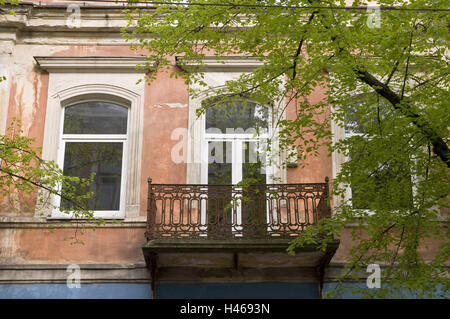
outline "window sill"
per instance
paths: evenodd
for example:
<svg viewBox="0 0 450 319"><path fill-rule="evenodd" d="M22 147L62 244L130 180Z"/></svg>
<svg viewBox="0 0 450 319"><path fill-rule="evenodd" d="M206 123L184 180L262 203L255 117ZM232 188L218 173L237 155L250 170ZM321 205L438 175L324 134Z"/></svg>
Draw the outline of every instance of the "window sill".
<svg viewBox="0 0 450 319"><path fill-rule="evenodd" d="M99 225L94 221L83 219L85 220L77 219L79 220L65 218L65 219L52 218L48 217L34 216L27 217L21 216L0 216L0 228L6 229L9 228L22 228L26 229L31 228L40 228L44 229L53 228L72 228L76 227L87 228L95 227L104 228L140 228L145 229L146 225L146 216L141 216L132 218L118 219L113 220L109 219Z"/></svg>
<svg viewBox="0 0 450 319"><path fill-rule="evenodd" d="M94 211L94 214L93 219L114 220L124 220L125 218L125 213L120 211ZM87 217L74 217L73 214L68 214L58 211L54 211L51 216L48 216L47 219L51 220L55 219L60 220L76 220L80 221L85 220L91 220Z"/></svg>

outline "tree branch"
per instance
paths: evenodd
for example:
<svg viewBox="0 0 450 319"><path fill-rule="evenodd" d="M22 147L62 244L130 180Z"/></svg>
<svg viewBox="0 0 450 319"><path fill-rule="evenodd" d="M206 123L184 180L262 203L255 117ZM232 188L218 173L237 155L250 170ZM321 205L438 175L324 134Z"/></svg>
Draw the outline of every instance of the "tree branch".
<svg viewBox="0 0 450 319"><path fill-rule="evenodd" d="M302 47L304 42L304 35L307 33L306 26L310 24L318 11L314 11L309 18L307 24L306 22L305 30L303 30L303 35L298 46L296 53L294 56L293 68L293 72L292 79L293 81L296 77L297 73L296 69L297 67L298 58L301 52Z"/></svg>
<svg viewBox="0 0 450 319"><path fill-rule="evenodd" d="M450 149L444 140L439 136L425 119L414 111L409 103L405 103L405 100L403 99L386 85L381 82L375 77L367 71L363 70L357 66L353 68L355 73L360 80L368 85L380 95L390 102L396 110L400 111L404 116L411 120L411 121L421 132L425 136L429 139L433 147L433 153L436 154L450 169Z"/></svg>
<svg viewBox="0 0 450 319"><path fill-rule="evenodd" d="M0 171L5 173L10 176L15 177L33 185L43 189L47 191L51 194L57 195L58 196L65 200L66 200L75 205L78 209L83 210L87 210L87 208L83 207L71 199L56 191L40 183L32 181L32 180L0 168Z"/></svg>
<svg viewBox="0 0 450 319"><path fill-rule="evenodd" d="M408 77L409 67L411 54L411 49L413 36L413 32L411 32L410 40L408 50L408 55L406 63L406 68L404 76L402 89L401 92L401 99L403 99L406 85L407 77Z"/></svg>
<svg viewBox="0 0 450 319"><path fill-rule="evenodd" d="M426 120L414 111L409 103L405 103L404 99L394 92L390 88L387 84L384 84L367 71L362 69L357 65L353 67L354 74L356 74L357 78L368 85L380 95L387 99L393 106L397 110L406 117L420 130L423 135L427 137L433 146L433 151L450 169L450 149L444 140L440 137ZM327 30L331 30L331 26L327 24L323 25ZM341 45L339 45L339 52L342 52L345 48ZM331 40L334 42L337 38L335 36L331 36Z"/></svg>

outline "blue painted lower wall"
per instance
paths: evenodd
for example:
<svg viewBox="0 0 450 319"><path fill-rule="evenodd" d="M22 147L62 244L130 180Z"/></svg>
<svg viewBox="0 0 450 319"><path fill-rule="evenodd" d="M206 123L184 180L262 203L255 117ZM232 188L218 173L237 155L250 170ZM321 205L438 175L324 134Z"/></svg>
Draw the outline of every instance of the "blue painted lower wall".
<svg viewBox="0 0 450 319"><path fill-rule="evenodd" d="M254 299L292 299L305 298L312 299L319 298L317 283L213 283L187 284L174 283L170 284L162 284L157 286L157 297L162 299L167 298L214 299L219 299L245 298Z"/></svg>
<svg viewBox="0 0 450 319"><path fill-rule="evenodd" d="M255 299L300 299L304 298L313 299L319 298L317 283L168 283L157 285L157 298L166 299L238 299L242 298ZM98 283L96 284L81 284L81 288L68 288L66 284L0 284L0 299L14 299L18 298L35 299L46 299L50 298L63 299L76 299L80 298L87 299L148 299L152 297L150 283ZM362 282L356 283L344 283L343 285L349 289L334 298L357 299L361 296L351 292L351 288L366 288L366 284ZM441 287L436 293L435 298L450 298L450 292ZM336 287L337 283L324 283L323 290L324 295ZM413 294L408 294L404 297L415 298Z"/></svg>
<svg viewBox="0 0 450 319"><path fill-rule="evenodd" d="M343 299L358 299L363 296L355 291L357 289L368 289L365 282L346 282L341 284L341 288L345 288L338 294L333 296L332 298ZM404 290L392 292L394 293L385 297L388 298L402 298L415 299L419 297L412 292ZM446 299L450 298L450 291L446 291L443 285L440 285L434 293L432 297L428 297L426 298L441 299ZM324 283L323 290L323 294L325 298L328 292L335 290L338 284L334 282L332 283ZM352 288L354 290L352 293Z"/></svg>
<svg viewBox="0 0 450 319"><path fill-rule="evenodd" d="M0 285L0 299L7 299L24 298L29 299L81 299L108 299L112 298L123 299L134 299L151 298L151 289L149 284L143 283L103 283L99 284L81 284L81 288L68 288L66 284L6 284Z"/></svg>
<svg viewBox="0 0 450 319"><path fill-rule="evenodd" d="M192 299L208 299L215 298L219 299L244 298L254 298L258 299L271 298L275 299L280 298L284 299L295 298L319 298L317 284L311 283L182 283L173 283L171 284L157 284L157 297L163 299L167 298ZM130 298L139 299L147 299L152 297L150 283L102 283L100 284L81 284L81 288L69 288L64 284L6 284L0 285L0 299L7 299L19 298L42 299L51 298L66 299L82 298L89 299L95 298L102 299L107 299L111 298L124 299Z"/></svg>

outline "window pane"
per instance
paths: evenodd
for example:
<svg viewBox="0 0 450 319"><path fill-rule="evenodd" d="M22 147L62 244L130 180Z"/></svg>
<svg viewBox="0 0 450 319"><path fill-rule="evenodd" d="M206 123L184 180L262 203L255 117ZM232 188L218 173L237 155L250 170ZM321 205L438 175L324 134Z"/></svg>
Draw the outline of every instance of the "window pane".
<svg viewBox="0 0 450 319"><path fill-rule="evenodd" d="M363 125L357 115L363 104L364 103L356 102L349 106L347 111L345 114L345 132L346 134L365 133Z"/></svg>
<svg viewBox="0 0 450 319"><path fill-rule="evenodd" d="M378 121L384 120L389 114L391 108L386 101L376 97L375 95L360 95L352 98L350 103L344 106L345 110L345 134L366 134L369 127L378 126Z"/></svg>
<svg viewBox="0 0 450 319"><path fill-rule="evenodd" d="M247 142L243 142L243 179L247 179L252 184L266 184L265 157L263 151L259 146L257 142Z"/></svg>
<svg viewBox="0 0 450 319"><path fill-rule="evenodd" d="M352 206L356 209L371 209L375 208L390 209L412 208L413 200L411 172L409 166L403 163L393 160L388 164L380 165L376 170L369 172L363 173L354 178L351 186L352 200Z"/></svg>
<svg viewBox="0 0 450 319"><path fill-rule="evenodd" d="M231 159L232 149L232 143L223 141L216 141L212 142L208 142L208 185L230 185L229 192L223 190L218 192L215 188L209 188L207 205L208 229L212 234L215 232L231 232L231 208L230 204L232 199L231 196L232 172L232 163Z"/></svg>
<svg viewBox="0 0 450 319"><path fill-rule="evenodd" d="M410 176L392 176L387 172L382 172L374 176L370 177L370 181L353 184L351 188L352 194L352 207L355 209L371 209L376 202L378 208L391 209L412 208L412 184ZM400 193L398 190L398 185L403 183L404 187Z"/></svg>
<svg viewBox="0 0 450 319"><path fill-rule="evenodd" d="M64 117L64 134L127 134L127 117L128 109L125 107L107 102L86 102L66 107Z"/></svg>
<svg viewBox="0 0 450 319"><path fill-rule="evenodd" d="M206 130L219 129L222 134L231 134L235 133L240 134L244 133L253 135L259 132L260 134L267 133L268 123L268 107L263 107L257 103L251 101L241 100L233 100L235 101L220 102L214 103L206 112ZM217 133L213 131L209 131L212 133Z"/></svg>
<svg viewBox="0 0 450 319"><path fill-rule="evenodd" d="M121 177L122 165L123 143L119 142L110 143L102 142L66 142L63 175L85 178L90 178L92 173L96 173L94 180L91 184L89 191L94 193L94 196L89 199L88 205L88 209L93 210L119 210L120 204ZM71 205L69 202L62 200L61 206L65 209L70 209Z"/></svg>
<svg viewBox="0 0 450 319"><path fill-rule="evenodd" d="M208 184L217 185L230 185L232 182L232 164L231 157L232 143L230 142L216 141L218 142L208 142Z"/></svg>

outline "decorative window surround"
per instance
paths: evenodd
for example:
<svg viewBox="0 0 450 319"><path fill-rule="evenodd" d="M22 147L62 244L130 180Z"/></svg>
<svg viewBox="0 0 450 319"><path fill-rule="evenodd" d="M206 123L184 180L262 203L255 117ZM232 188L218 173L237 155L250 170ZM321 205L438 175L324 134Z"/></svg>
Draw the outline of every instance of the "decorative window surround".
<svg viewBox="0 0 450 319"><path fill-rule="evenodd" d="M95 98L100 99L106 99L129 105L128 153L126 179L126 198L124 215L126 219L138 217L140 208L139 198L140 192L140 180L142 149L144 97L145 81L137 82L144 77L144 70L136 70L134 66L146 60L142 57L41 57L35 57L40 67L49 72L49 83L42 154L44 159L58 162L58 157L62 131L62 115L63 107L74 102ZM51 209L36 211L36 214L52 217ZM124 64L119 65L123 60Z"/></svg>
<svg viewBox="0 0 450 319"><path fill-rule="evenodd" d="M334 150L331 155L332 163L332 178L334 181L341 170L342 165L346 160L345 155L341 153ZM332 143L334 144L341 140L345 139L345 128L338 125L333 118L331 119ZM333 195L332 199L335 207L339 206L343 204L341 199L339 196ZM331 114L336 110L332 105L330 109ZM334 212L332 210L332 215Z"/></svg>
<svg viewBox="0 0 450 319"><path fill-rule="evenodd" d="M181 67L186 66L185 70L188 72L198 67L204 72L204 76L203 81L208 85L219 89L224 87L226 81L235 80L243 73L252 71L258 67L263 65L263 62L251 57L243 56L236 56L220 58L214 56L205 57L200 61L183 61L183 57L176 57L176 61L181 64ZM204 149L205 132L204 127L204 113L201 117L197 117L196 110L200 108L204 99L212 97L206 95L205 88L196 83L190 87L198 92L204 91L196 97L189 95L189 113L188 128L187 159L187 184L202 184L202 164ZM268 169L268 180L276 182L287 183L287 170L272 164ZM279 155L272 155L272 161L275 163L282 163L286 158L286 152L283 152ZM275 139L272 146L273 154L278 154L278 141ZM279 105L279 108L283 110L286 102L284 101L274 101L274 105ZM272 110L272 122L270 123L273 127L273 119L278 117L276 110ZM278 136L278 128L274 128L273 136ZM285 119L285 113L280 117Z"/></svg>
<svg viewBox="0 0 450 319"><path fill-rule="evenodd" d="M338 124L332 117L331 121L332 141L333 145L334 144L340 141L357 135L362 136L362 133L346 132L346 128ZM332 173L333 181L340 172L341 172L342 166L350 158L335 150L331 153L332 163ZM337 207L345 203L350 203L352 199L352 192L350 186L346 186L345 195L343 199L339 196L333 195L332 199L334 204L333 206ZM417 195L416 194L416 188L414 185L417 180L417 177L414 173L411 177L413 182L413 196ZM356 96L366 94L359 91L355 90L351 96ZM367 209L360 209L361 212L365 212L369 214L373 214L374 212ZM336 108L333 106L331 106L331 113L335 112ZM339 187L343 187L342 183Z"/></svg>

